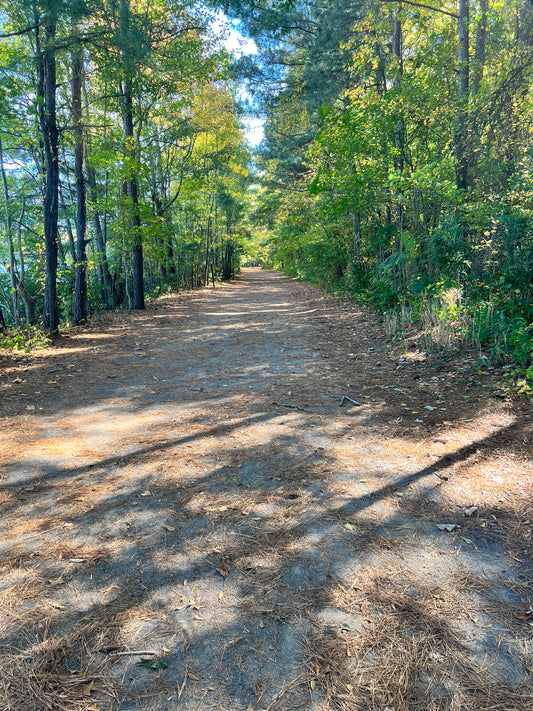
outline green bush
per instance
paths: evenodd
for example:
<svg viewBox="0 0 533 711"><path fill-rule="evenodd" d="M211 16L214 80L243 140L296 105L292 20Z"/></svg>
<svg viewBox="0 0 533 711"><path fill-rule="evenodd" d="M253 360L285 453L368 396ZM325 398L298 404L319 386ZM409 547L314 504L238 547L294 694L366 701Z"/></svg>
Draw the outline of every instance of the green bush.
<svg viewBox="0 0 533 711"><path fill-rule="evenodd" d="M7 350L18 350L28 353L32 350L47 348L52 342L40 328L33 327L22 329L9 329L7 333L0 340L0 348Z"/></svg>

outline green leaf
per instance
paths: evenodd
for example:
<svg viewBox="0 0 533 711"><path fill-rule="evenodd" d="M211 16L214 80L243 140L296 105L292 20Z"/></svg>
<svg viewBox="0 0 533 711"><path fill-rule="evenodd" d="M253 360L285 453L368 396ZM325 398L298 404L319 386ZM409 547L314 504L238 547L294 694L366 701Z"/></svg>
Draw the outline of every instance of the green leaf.
<svg viewBox="0 0 533 711"><path fill-rule="evenodd" d="M168 668L168 664L162 660L155 658L151 659L147 658L141 658L139 665L144 667L148 669L157 670L163 670Z"/></svg>

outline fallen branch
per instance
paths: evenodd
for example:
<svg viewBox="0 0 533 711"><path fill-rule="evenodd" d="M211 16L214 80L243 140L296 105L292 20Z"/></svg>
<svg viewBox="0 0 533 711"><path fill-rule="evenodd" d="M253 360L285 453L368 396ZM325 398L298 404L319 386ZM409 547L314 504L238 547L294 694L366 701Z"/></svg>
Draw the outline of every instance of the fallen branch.
<svg viewBox="0 0 533 711"><path fill-rule="evenodd" d="M158 652L151 650L137 650L115 651L118 649L115 647L105 647L98 650L101 653L107 654L111 654L114 656L125 656L148 655L157 655Z"/></svg>
<svg viewBox="0 0 533 711"><path fill-rule="evenodd" d="M347 396L342 396L341 401L339 406L342 407L345 401L347 401L351 403L355 406L360 406L361 404L355 400Z"/></svg>
<svg viewBox="0 0 533 711"><path fill-rule="evenodd" d="M306 409L296 405L284 404L285 403L272 402L273 407L274 406L281 407L289 408L287 409L292 409L304 412L309 412Z"/></svg>

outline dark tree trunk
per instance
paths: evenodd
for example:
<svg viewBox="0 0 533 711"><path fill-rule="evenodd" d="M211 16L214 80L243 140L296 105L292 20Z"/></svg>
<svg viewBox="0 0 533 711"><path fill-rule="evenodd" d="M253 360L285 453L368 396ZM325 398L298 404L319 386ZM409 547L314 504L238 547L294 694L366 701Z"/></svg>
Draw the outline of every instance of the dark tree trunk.
<svg viewBox="0 0 533 711"><path fill-rule="evenodd" d="M466 190L469 184L468 155L468 107L469 85L469 0L459 0L458 17L459 62L458 83L458 103L457 126L456 155L456 184L458 189Z"/></svg>
<svg viewBox="0 0 533 711"><path fill-rule="evenodd" d="M2 177L5 204L6 218L6 230L9 250L10 272L11 289L12 293L13 315L15 325L19 326L19 301L18 280L16 270L16 264L13 234L13 229L10 208L10 197L6 173L4 167L3 144L0 136L0 169Z"/></svg>
<svg viewBox="0 0 533 711"><path fill-rule="evenodd" d="M139 210L138 183L134 167L137 157L136 144L134 131L133 108L133 96L131 59L128 55L128 42L131 41L129 29L129 6L127 0L121 0L121 30L124 42L123 50L124 78L122 94L125 155L130 163L126 183L127 196L130 202L130 221L133 239L132 261L133 265L133 292L132 309L141 310L145 308L144 297L144 275L143 250L140 215Z"/></svg>
<svg viewBox="0 0 533 711"><path fill-rule="evenodd" d="M35 34L36 40L37 70L38 82L37 93L39 120L45 158L44 230L46 266L43 321L46 329L53 333L58 332L59 322L59 313L57 296L58 230L59 166L58 157L58 147L59 137L56 110L56 67L55 52L56 16L49 12L44 21L44 50L40 45L40 27L36 28Z"/></svg>
<svg viewBox="0 0 533 711"><path fill-rule="evenodd" d="M145 309L144 296L144 275L143 252L141 229L141 222L139 212L138 183L135 174L130 174L126 182L127 195L130 202L130 222L133 234L133 248L132 252L133 270L133 292L132 309ZM133 117L132 89L130 77L125 77L123 95L125 152L133 161L135 157Z"/></svg>
<svg viewBox="0 0 533 711"><path fill-rule="evenodd" d="M232 240L228 238L224 245L223 253L222 274L224 280L229 280L233 275L233 266L234 244Z"/></svg>
<svg viewBox="0 0 533 711"><path fill-rule="evenodd" d="M73 309L73 322L79 326L87 321L88 280L87 273L87 191L85 175L85 147L82 108L83 58L82 48L78 46L72 53L72 113L74 125L76 197L77 201L76 224L76 253L75 276L75 287Z"/></svg>
<svg viewBox="0 0 533 711"><path fill-rule="evenodd" d="M530 0L522 0L518 8L515 32L515 42L530 47L533 45L533 6Z"/></svg>
<svg viewBox="0 0 533 711"><path fill-rule="evenodd" d="M396 75L393 84L396 91L400 94L402 90L403 60L402 23L398 16L395 21L392 50L397 63L396 70ZM404 199L402 191L399 187L396 191L396 217L395 248L398 255L403 254L403 233L405 212L404 207ZM394 139L396 148L397 156L395 160L395 170L398 175L402 175L404 168L404 127L402 118L400 114L397 121L394 134ZM401 281L405 281L405 265L403 261L399 261L397 265L397 272L398 276Z"/></svg>
<svg viewBox="0 0 533 711"><path fill-rule="evenodd" d="M67 231L68 241L68 245L73 264L76 264L76 246L71 222L68 213L67 205L64 196L64 189L62 181L60 179L59 188L59 201ZM61 259L66 267L66 258L60 243L58 245Z"/></svg>

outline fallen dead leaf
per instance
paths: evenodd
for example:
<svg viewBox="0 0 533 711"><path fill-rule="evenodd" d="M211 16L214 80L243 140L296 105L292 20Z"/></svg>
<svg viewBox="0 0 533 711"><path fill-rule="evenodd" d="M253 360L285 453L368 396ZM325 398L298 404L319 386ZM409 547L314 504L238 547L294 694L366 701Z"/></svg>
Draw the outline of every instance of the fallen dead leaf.
<svg viewBox="0 0 533 711"><path fill-rule="evenodd" d="M83 694L86 696L90 696L92 692L95 688L95 684L93 680L90 683L86 685L83 689Z"/></svg>
<svg viewBox="0 0 533 711"><path fill-rule="evenodd" d="M223 561L222 561L216 570L224 579L225 580L229 571L229 566Z"/></svg>
<svg viewBox="0 0 533 711"><path fill-rule="evenodd" d="M517 618L521 620L529 620L533 615L533 609L530 609L526 611L522 611L517 614Z"/></svg>

